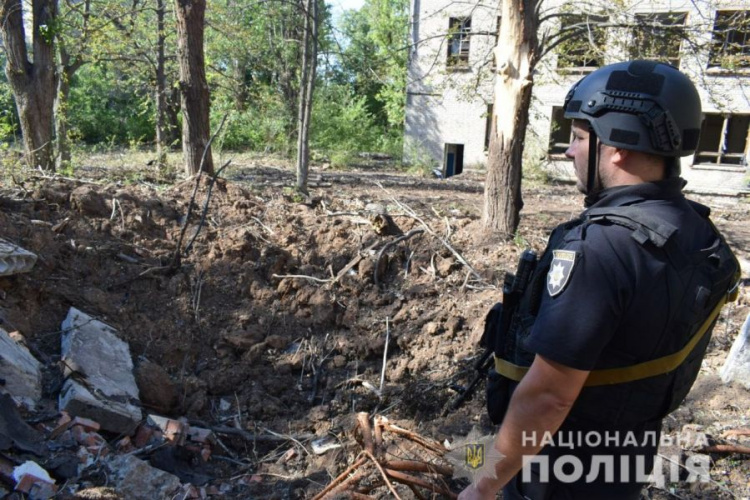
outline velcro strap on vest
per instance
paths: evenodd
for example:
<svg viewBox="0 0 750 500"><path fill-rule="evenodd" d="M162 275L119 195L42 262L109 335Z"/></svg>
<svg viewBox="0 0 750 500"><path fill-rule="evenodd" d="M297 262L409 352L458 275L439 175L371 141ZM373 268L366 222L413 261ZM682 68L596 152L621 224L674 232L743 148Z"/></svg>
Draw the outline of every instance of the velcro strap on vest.
<svg viewBox="0 0 750 500"><path fill-rule="evenodd" d="M730 291L714 308L708 318L682 349L672 354L652 360L629 366L607 369L592 370L583 386L590 387L626 383L661 375L671 372L680 366L708 331L718 316L723 305L728 301L734 300ZM495 356L495 370L501 375L518 383L528 371L529 367L520 366Z"/></svg>

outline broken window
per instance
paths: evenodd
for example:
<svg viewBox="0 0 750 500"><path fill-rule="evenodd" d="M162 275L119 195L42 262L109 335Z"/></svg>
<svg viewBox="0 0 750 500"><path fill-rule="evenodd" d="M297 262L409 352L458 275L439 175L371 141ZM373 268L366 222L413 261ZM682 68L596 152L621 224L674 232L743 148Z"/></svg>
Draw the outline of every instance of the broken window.
<svg viewBox="0 0 750 500"><path fill-rule="evenodd" d="M716 67L730 70L750 67L750 11L733 10L731 11L717 11L713 31L713 37L708 68Z"/></svg>
<svg viewBox="0 0 750 500"><path fill-rule="evenodd" d="M449 23L448 53L447 64L450 67L468 67L469 61L471 17L465 18L450 18Z"/></svg>
<svg viewBox="0 0 750 500"><path fill-rule="evenodd" d="M558 59L557 68L597 68L604 64L603 59L606 40L606 29L601 25L609 19L603 16L575 15L566 15L563 19L560 32L560 36L563 41L557 46Z"/></svg>
<svg viewBox="0 0 750 500"><path fill-rule="evenodd" d="M750 128L750 114L736 114L724 115L717 113L706 113L702 126L700 140L695 156L695 164L704 164L745 165L746 161L748 133Z"/></svg>
<svg viewBox="0 0 750 500"><path fill-rule="evenodd" d="M679 69L681 43L685 36L685 27L686 13L656 13L654 14L636 14L636 24L630 49L630 54L633 59L651 59L667 63Z"/></svg>
<svg viewBox="0 0 750 500"><path fill-rule="evenodd" d="M564 118L564 109L560 106L555 106L552 108L548 155L550 156L563 155L570 145L572 131L571 130L571 120Z"/></svg>

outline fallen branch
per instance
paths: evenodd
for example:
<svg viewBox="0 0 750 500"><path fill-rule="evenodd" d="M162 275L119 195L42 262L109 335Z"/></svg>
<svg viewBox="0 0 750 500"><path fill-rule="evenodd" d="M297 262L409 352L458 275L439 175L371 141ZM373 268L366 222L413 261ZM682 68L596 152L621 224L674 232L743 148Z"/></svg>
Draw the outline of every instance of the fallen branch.
<svg viewBox="0 0 750 500"><path fill-rule="evenodd" d="M365 454L369 457L376 467L380 473L385 483L391 492L397 500L402 500L398 494L391 483L388 479L388 477L386 473L379 463L377 459L369 452L365 450Z"/></svg>
<svg viewBox="0 0 750 500"><path fill-rule="evenodd" d="M339 486L347 485L353 482L353 478L358 475L356 474L350 478L349 475L363 464L366 462L367 457L360 456L356 461L337 477L325 488L311 500L319 500L324 498L335 490L339 489Z"/></svg>
<svg viewBox="0 0 750 500"><path fill-rule="evenodd" d="M427 439L411 431L399 427L383 419L383 424L384 429L400 435L442 456L448 451L443 445L438 442Z"/></svg>
<svg viewBox="0 0 750 500"><path fill-rule="evenodd" d="M272 274L272 277L280 279L289 278L306 279L322 283L327 283L331 282L331 279L322 279L310 276L304 275L282 275Z"/></svg>
<svg viewBox="0 0 750 500"><path fill-rule="evenodd" d="M427 232L436 238L455 256L458 261L468 269L469 269L476 279L483 280L479 274L466 260L463 256L444 239L436 234L437 233L418 216L411 208L397 200L395 197L391 196L392 201L398 205L403 211L411 217L420 222ZM388 191L379 183L375 184L388 194Z"/></svg>
<svg viewBox="0 0 750 500"><path fill-rule="evenodd" d="M410 460L390 460L385 463L386 467L390 469L409 472L416 472L435 473L449 476L453 476L453 468L436 464L422 462Z"/></svg>
<svg viewBox="0 0 750 500"><path fill-rule="evenodd" d="M183 253L188 254L192 246L205 222L205 218L207 213L213 187L221 172L231 163L231 158L223 165L220 168L211 179L209 185L200 220L197 228L190 241L186 246Z"/></svg>
<svg viewBox="0 0 750 500"><path fill-rule="evenodd" d="M415 476L398 471L386 468L385 471L387 475L396 481L408 485L412 485L421 487L448 497L452 499L458 499L457 495L451 491Z"/></svg>
<svg viewBox="0 0 750 500"><path fill-rule="evenodd" d="M379 285L378 274L378 270L381 259L385 252L391 247L414 236L414 235L423 233L425 229L414 229L399 237L385 245L378 253L374 268L373 275L373 281L376 286Z"/></svg>
<svg viewBox="0 0 750 500"><path fill-rule="evenodd" d="M182 252L182 244L192 212L192 208L199 188L204 169L205 160L208 152L213 141L222 129L228 116L229 115L225 114L218 128L209 139L203 152L199 166L199 170L196 176L194 188L190 199L188 203L188 207L184 222L181 229L180 234L170 266L171 268L175 269L180 268Z"/></svg>
<svg viewBox="0 0 750 500"><path fill-rule="evenodd" d="M368 413L364 412L357 413L357 422L361 433L365 451L366 453L371 454L374 452L374 447L371 427L370 426Z"/></svg>
<svg viewBox="0 0 750 500"><path fill-rule="evenodd" d="M249 441L269 442L290 441L298 442L301 440L306 440L315 438L315 436L310 434L306 434L298 436L287 436L269 432L265 435L254 433L232 427L222 426L203 426L209 429L216 433L237 436Z"/></svg>
<svg viewBox="0 0 750 500"><path fill-rule="evenodd" d="M699 452L704 453L725 453L729 454L734 453L746 454L750 454L750 446L737 445L733 444L717 444L715 445L707 446L699 450Z"/></svg>

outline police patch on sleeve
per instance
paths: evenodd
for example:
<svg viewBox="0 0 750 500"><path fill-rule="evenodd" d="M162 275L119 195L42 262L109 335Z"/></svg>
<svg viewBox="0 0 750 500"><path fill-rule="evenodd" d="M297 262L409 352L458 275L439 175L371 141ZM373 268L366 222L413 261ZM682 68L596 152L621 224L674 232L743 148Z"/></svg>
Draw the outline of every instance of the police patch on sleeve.
<svg viewBox="0 0 750 500"><path fill-rule="evenodd" d="M575 264L576 260L576 252L567 250L553 250L553 259L547 277L547 289L551 297L557 296L565 289Z"/></svg>

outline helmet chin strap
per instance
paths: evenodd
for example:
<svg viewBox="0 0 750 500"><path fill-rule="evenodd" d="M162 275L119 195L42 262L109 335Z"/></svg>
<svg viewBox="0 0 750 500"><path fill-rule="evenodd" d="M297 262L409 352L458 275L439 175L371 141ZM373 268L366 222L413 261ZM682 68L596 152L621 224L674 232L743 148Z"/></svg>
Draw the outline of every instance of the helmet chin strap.
<svg viewBox="0 0 750 500"><path fill-rule="evenodd" d="M598 193L595 189L596 185L596 179L598 172L598 138L592 126L589 125L588 129L589 133L588 154L588 161L585 206L591 206L595 201Z"/></svg>

